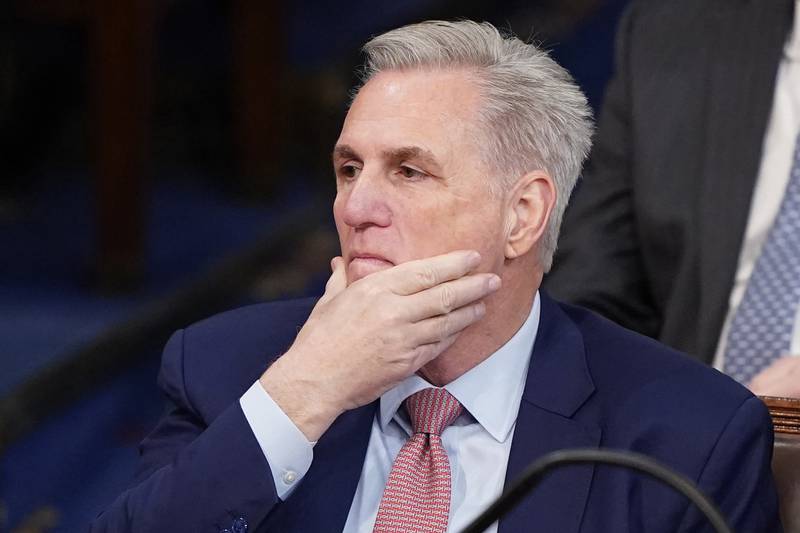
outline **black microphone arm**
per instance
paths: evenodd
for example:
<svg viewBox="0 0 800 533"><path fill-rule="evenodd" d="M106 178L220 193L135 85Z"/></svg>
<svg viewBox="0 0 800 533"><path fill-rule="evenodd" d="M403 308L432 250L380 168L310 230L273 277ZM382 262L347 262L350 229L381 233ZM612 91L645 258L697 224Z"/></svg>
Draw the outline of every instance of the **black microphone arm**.
<svg viewBox="0 0 800 533"><path fill-rule="evenodd" d="M464 529L462 533L480 533L515 507L544 477L552 469L567 465L591 463L599 463L634 469L649 475L684 495L699 508L718 533L732 533L721 514L705 495L688 479L644 455L632 452L597 449L568 449L552 452L543 456L527 467L520 478L488 508Z"/></svg>

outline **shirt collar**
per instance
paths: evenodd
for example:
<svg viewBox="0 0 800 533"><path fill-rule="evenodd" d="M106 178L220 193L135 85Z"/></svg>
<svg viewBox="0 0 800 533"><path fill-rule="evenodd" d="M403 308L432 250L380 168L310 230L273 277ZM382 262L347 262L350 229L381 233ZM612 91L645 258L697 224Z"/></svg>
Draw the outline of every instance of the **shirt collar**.
<svg viewBox="0 0 800 533"><path fill-rule="evenodd" d="M537 290L531 310L526 320L517 332L508 341L489 357L445 387L492 437L499 442L504 442L508 437L516 419L527 376L528 367L539 324L541 303ZM409 396L432 385L416 373L382 395L380 401L379 421L383 431L395 416L404 400Z"/></svg>

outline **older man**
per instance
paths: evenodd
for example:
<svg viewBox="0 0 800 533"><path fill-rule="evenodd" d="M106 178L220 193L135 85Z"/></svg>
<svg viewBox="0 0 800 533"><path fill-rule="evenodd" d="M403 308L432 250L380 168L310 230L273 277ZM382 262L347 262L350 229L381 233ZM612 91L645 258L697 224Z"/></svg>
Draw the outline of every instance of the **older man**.
<svg viewBox="0 0 800 533"><path fill-rule="evenodd" d="M567 73L536 47L500 34L490 24L429 22L390 31L366 44L365 82L354 99L332 157L339 191L333 207L343 255L332 260L333 272L322 299L259 305L229 312L177 332L166 346L160 384L176 406L143 444L139 478L94 524L95 531L431 531L455 531L467 524L529 463L549 451L576 446L622 448L649 454L699 483L740 531L778 531L776 500L769 468L772 440L768 416L761 402L725 376L578 308L564 306L537 292L543 273L549 268L565 203L589 146L591 123L585 99ZM683 497L629 472L587 466L554 473L523 505L493 527L502 531L698 531L704 523Z"/></svg>

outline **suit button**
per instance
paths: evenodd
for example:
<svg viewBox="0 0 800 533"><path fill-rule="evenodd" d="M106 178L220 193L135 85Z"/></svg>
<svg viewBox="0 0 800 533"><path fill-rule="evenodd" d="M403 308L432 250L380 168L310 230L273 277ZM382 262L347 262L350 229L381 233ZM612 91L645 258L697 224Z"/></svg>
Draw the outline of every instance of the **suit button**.
<svg viewBox="0 0 800 533"><path fill-rule="evenodd" d="M226 528L221 530L220 529L220 533L231 533L230 529Z"/></svg>
<svg viewBox="0 0 800 533"><path fill-rule="evenodd" d="M248 524L244 517L240 517L235 519L232 525L232 533L246 533L248 528Z"/></svg>

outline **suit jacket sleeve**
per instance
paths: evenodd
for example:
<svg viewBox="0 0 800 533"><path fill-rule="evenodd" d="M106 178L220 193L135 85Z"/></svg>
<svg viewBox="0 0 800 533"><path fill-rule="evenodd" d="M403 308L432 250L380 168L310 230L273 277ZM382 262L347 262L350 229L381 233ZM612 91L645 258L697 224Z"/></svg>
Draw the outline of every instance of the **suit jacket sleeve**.
<svg viewBox="0 0 800 533"><path fill-rule="evenodd" d="M733 531L750 532L781 532L782 528L779 520L778 501L771 470L771 462L773 446L773 435L769 413L761 400L752 396L743 403L726 426L710 454L698 481L699 488L714 501ZM694 506L688 509L679 531L714 531L706 520Z"/></svg>
<svg viewBox="0 0 800 533"><path fill-rule="evenodd" d="M165 349L158 383L175 406L140 446L140 465L134 485L118 497L109 508L96 519L90 528L92 532L216 532L229 527L240 516L252 527L256 526L279 501L268 464L248 424L238 401L234 401L213 420L205 421L193 406L184 384L183 361L183 330L172 335Z"/></svg>
<svg viewBox="0 0 800 533"><path fill-rule="evenodd" d="M632 172L635 144L633 139L634 129L631 119L632 77L628 59L636 13L634 3L621 18L616 45L616 72L607 88L594 146L584 176L573 194L565 218L553 269L545 278L544 287L558 299L587 307L626 327L652 337L657 337L661 319L651 296L642 259L637 231Z"/></svg>

